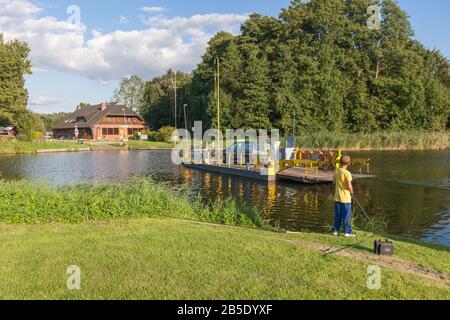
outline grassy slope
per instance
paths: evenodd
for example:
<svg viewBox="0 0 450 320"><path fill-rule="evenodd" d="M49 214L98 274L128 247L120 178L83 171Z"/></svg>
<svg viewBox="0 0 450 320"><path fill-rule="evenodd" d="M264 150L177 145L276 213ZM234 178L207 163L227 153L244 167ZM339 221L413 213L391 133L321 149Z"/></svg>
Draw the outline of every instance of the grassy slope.
<svg viewBox="0 0 450 320"><path fill-rule="evenodd" d="M55 188L26 181L0 181L0 297L7 298L172 298L201 299L205 298L238 299L368 298L438 298L449 299L448 288L439 282L387 268L383 274L383 290L374 292L366 289L367 267L371 262L345 258L335 255L324 258L321 252L303 245L298 241L307 241L336 247L363 240L363 246L351 250L366 255L376 237L360 231L357 241L333 237L328 234L307 233L297 234L278 234L260 230L224 227L170 219L172 217L252 227L265 227L259 216L252 208L239 208L231 201L216 203L208 207L190 198L188 193L145 179L135 179L126 184L88 184ZM438 272L450 273L450 252L447 248L396 238L396 257ZM70 265L79 265L83 272L83 291L70 293L65 286L65 270Z"/></svg>
<svg viewBox="0 0 450 320"><path fill-rule="evenodd" d="M91 146L87 144L81 144L76 142L68 141L42 142L44 143L25 142L17 141L18 142L6 141L0 141L0 154L9 154L36 153L40 149L60 149L69 148L73 149L88 148Z"/></svg>
<svg viewBox="0 0 450 320"><path fill-rule="evenodd" d="M122 220L105 223L93 222L75 225L61 224L0 226L0 298L29 298L47 299L51 298L148 299L381 299L422 299L427 298L450 299L448 288L416 276L382 267L382 290L374 291L366 289L368 263L333 255L325 257L318 251L306 249L285 241L303 239L326 242L344 242L349 240L334 238L328 235L306 234L299 235L279 234L256 230L199 224L180 220L142 218L135 220ZM432 250L422 246L416 246L425 266L434 265L449 273L449 252L444 250ZM66 270L69 265L79 265L82 271L82 287L80 291L69 291L66 287ZM405 244L398 247L403 255L415 245Z"/></svg>

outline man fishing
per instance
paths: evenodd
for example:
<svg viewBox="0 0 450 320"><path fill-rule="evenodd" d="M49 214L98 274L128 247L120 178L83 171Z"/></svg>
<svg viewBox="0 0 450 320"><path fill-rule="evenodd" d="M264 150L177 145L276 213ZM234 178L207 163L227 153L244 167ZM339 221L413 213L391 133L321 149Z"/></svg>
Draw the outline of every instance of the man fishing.
<svg viewBox="0 0 450 320"><path fill-rule="evenodd" d="M354 237L351 224L352 202L353 189L352 180L352 175L348 169L352 159L347 155L341 157L340 162L340 168L336 169L334 177L335 191L335 195L334 199L335 203L335 209L334 226L333 235L338 236L340 232L342 221L344 225L345 237Z"/></svg>

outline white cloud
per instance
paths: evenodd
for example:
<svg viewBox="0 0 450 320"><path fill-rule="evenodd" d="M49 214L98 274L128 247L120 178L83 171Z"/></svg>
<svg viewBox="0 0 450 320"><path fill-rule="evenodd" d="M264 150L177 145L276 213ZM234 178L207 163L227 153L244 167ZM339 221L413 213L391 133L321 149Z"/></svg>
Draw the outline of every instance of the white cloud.
<svg viewBox="0 0 450 320"><path fill-rule="evenodd" d="M152 16L145 20L145 28L141 30L124 31L118 30L103 34L97 30L87 32L84 25L79 26L51 17L39 17L40 9L26 0L0 0L0 29L5 35L6 39L18 38L29 43L31 50L31 59L34 67L43 68L47 67L62 71L67 71L76 73L104 83L108 81L117 80L128 74L137 74L145 78L150 78L171 68L176 68L187 71L191 71L200 60L208 41L212 35L221 30L237 33L241 23L246 19L248 15L226 14L211 14L195 15L191 17L167 17L163 15ZM23 7L25 11L16 12L18 7Z"/></svg>
<svg viewBox="0 0 450 320"><path fill-rule="evenodd" d="M0 16L12 17L16 18L27 17L31 15L39 13L42 9L36 6L28 1L22 0L0 0Z"/></svg>
<svg viewBox="0 0 450 320"><path fill-rule="evenodd" d="M37 96L31 96L28 101L28 104L31 106L46 106L55 104L63 102L62 101L62 100L58 98L46 96L44 95L39 95Z"/></svg>
<svg viewBox="0 0 450 320"><path fill-rule="evenodd" d="M117 21L119 24L127 24L128 22L128 18L124 16L120 16Z"/></svg>
<svg viewBox="0 0 450 320"><path fill-rule="evenodd" d="M154 6L152 7L147 6L143 7L139 10L145 13L161 13L166 11L166 9L162 7L158 7Z"/></svg>

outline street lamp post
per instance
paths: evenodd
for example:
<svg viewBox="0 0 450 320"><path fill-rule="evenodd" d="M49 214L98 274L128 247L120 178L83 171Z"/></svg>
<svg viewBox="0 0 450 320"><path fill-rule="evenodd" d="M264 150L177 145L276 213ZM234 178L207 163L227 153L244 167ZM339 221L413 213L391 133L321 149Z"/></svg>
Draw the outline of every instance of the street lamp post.
<svg viewBox="0 0 450 320"><path fill-rule="evenodd" d="M128 139L128 134L127 130L128 128L126 122L125 108L122 108L123 114L123 143L124 141L126 146L127 145Z"/></svg>
<svg viewBox="0 0 450 320"><path fill-rule="evenodd" d="M177 129L177 71L175 71L175 87L174 85L175 93L175 129Z"/></svg>
<svg viewBox="0 0 450 320"><path fill-rule="evenodd" d="M186 111L186 107L188 107L188 105L186 104L183 105L184 111L184 115L185 129L188 130L187 117Z"/></svg>
<svg viewBox="0 0 450 320"><path fill-rule="evenodd" d="M215 91L217 102L216 101L217 114L217 130L220 131L220 106L220 58L218 57L216 57L215 62L216 70L215 72L216 92Z"/></svg>
<svg viewBox="0 0 450 320"><path fill-rule="evenodd" d="M174 108L175 110L174 115L175 125L175 129L177 129L177 93L177 73L175 70L175 74L173 79L172 77L171 80L174 92Z"/></svg>

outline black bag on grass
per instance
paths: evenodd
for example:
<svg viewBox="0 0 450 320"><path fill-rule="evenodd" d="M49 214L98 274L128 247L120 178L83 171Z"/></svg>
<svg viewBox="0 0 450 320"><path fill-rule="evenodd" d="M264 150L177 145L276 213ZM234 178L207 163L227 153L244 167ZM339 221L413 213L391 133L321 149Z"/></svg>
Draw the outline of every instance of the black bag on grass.
<svg viewBox="0 0 450 320"><path fill-rule="evenodd" d="M374 242L374 253L378 255L388 256L392 256L394 253L394 246L392 242L386 239L385 241L379 240Z"/></svg>

